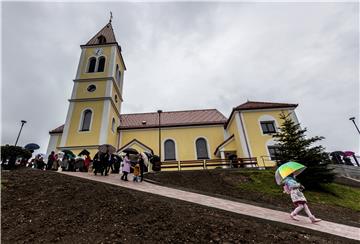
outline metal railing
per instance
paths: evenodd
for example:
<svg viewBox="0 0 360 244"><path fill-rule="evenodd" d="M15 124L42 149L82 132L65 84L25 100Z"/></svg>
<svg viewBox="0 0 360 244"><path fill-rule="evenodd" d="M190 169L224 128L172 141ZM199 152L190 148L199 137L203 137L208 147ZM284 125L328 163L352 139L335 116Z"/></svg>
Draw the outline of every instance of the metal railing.
<svg viewBox="0 0 360 244"><path fill-rule="evenodd" d="M180 171L187 168L196 168L207 169L220 167L227 168L255 167L259 167L256 156L251 158L238 158L234 160L224 159L215 159L193 160L171 161L166 161L161 163L161 168L164 169L176 169Z"/></svg>
<svg viewBox="0 0 360 244"><path fill-rule="evenodd" d="M270 166L266 166L267 164L271 162L272 163L276 162L274 163L277 164L277 160L275 159L273 159L269 156L260 156L262 163L262 167L267 168Z"/></svg>

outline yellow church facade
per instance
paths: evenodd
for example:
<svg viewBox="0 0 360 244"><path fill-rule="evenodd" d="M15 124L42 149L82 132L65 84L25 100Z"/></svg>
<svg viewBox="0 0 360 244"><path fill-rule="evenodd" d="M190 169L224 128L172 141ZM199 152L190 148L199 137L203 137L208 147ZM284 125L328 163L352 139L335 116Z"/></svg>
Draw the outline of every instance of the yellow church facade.
<svg viewBox="0 0 360 244"><path fill-rule="evenodd" d="M50 131L50 137L47 154L53 151L72 150L76 155L85 148L94 156L99 146L103 144L109 144L121 151L127 148L133 148L141 152L146 151L159 156L163 162L175 162L193 160L206 160L225 159L234 154L239 158L255 158L260 166L273 166L276 147L272 134L277 132L278 128L281 124L280 112L289 113L297 123L296 110L297 104L248 101L234 108L228 118L215 109L176 111L161 111L145 113L121 114L124 77L126 69L120 46L116 40L111 22L110 22L84 45L81 45L81 54L64 125Z"/></svg>

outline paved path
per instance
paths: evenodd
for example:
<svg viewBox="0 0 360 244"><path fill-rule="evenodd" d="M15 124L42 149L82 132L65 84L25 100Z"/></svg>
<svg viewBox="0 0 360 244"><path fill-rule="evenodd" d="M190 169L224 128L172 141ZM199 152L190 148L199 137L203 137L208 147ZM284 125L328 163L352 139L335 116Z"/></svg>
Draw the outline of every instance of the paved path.
<svg viewBox="0 0 360 244"><path fill-rule="evenodd" d="M89 173L71 172L60 172L64 174L115 185L136 190L159 195L211 207L220 209L241 214L269 220L302 227L343 237L360 241L360 228L344 225L326 221L322 221L315 224L310 223L309 219L305 217L299 216L300 221L294 221L289 218L289 213L260 207L248 204L228 200L180 190L172 188L157 185L146 182L137 183L132 181L126 182L120 180L120 174L111 174L108 176L95 176ZM132 179L131 175L128 179Z"/></svg>

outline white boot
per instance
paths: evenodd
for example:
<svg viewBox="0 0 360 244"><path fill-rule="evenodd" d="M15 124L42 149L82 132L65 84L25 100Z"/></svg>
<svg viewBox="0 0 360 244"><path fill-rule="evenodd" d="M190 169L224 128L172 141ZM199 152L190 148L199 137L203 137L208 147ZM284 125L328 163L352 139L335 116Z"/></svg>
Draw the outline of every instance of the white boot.
<svg viewBox="0 0 360 244"><path fill-rule="evenodd" d="M316 216L311 216L310 219L312 223L320 222L322 220L315 217Z"/></svg>

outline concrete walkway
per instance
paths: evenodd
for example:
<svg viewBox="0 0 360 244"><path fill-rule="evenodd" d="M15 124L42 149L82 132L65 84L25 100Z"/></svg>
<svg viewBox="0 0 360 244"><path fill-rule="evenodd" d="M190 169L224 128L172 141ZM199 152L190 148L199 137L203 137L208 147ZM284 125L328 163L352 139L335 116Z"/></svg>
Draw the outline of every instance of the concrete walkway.
<svg viewBox="0 0 360 244"><path fill-rule="evenodd" d="M94 176L93 174L76 172L60 172L64 174L101 182L119 186L158 195L181 200L193 203L241 214L269 220L293 225L339 236L360 241L360 228L344 225L326 221L322 221L315 224L310 223L309 219L305 217L299 216L300 221L294 221L289 218L289 213L260 207L252 205L223 199L185 191L144 182L138 183L130 181L126 182L120 180L120 174L111 174L108 176ZM130 175L129 179L133 178Z"/></svg>

